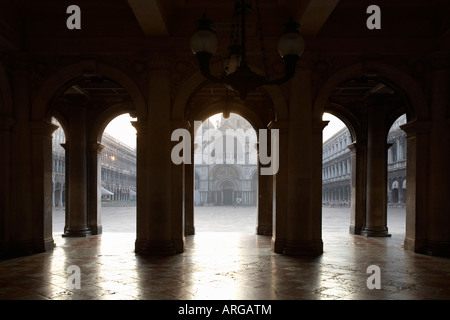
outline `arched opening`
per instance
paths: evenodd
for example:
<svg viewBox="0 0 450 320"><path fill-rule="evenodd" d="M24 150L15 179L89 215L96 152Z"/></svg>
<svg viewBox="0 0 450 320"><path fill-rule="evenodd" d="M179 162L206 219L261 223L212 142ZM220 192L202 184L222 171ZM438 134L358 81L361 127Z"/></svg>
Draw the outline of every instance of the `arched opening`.
<svg viewBox="0 0 450 320"><path fill-rule="evenodd" d="M212 115L224 112L227 114L236 113L243 117L252 125L255 130L270 129L278 125L278 121L282 122L288 119L288 108L286 99L281 90L278 86L271 86L252 92L245 102L229 93L222 85L205 82L204 78L199 72L194 74L184 82L174 100L170 119L176 123L181 123L184 128L190 125L192 138L196 133L191 129L195 128L195 121L204 121ZM283 212L283 201L278 201L276 206L273 202L276 192L273 187L274 181L273 176L260 174L262 169L270 170L269 165L265 168L259 163L257 173L258 194L254 196L257 203L257 226L256 235L272 236L274 232L273 225L277 218L276 212ZM201 178L198 190L194 191L194 164L185 166L186 178L183 184L185 189L184 222L185 235L197 234L193 224L199 225L194 219L194 197L195 193L199 202L202 195L200 188L202 184ZM191 147L195 157L201 156L193 150L199 151L197 142Z"/></svg>
<svg viewBox="0 0 450 320"><path fill-rule="evenodd" d="M350 131L344 122L338 117L330 113L323 113L323 120L329 122L323 131L322 162L322 227L324 232L325 240L333 232L343 233L348 231L350 221L351 207L351 167L352 163L351 151L349 148L353 141Z"/></svg>
<svg viewBox="0 0 450 320"><path fill-rule="evenodd" d="M388 221L390 233L399 236L402 241L404 239L406 218L406 183L407 161L407 143L406 134L401 128L401 126L407 123L406 114L403 114L394 121L389 130L387 137L387 145L388 149L387 156L387 201Z"/></svg>
<svg viewBox="0 0 450 320"><path fill-rule="evenodd" d="M109 121L116 116L125 112L136 114L135 108L126 89L114 80L98 75L99 76L79 77L67 82L64 86L60 88L51 103L47 114L56 117L61 120L66 134L66 140L64 144L65 154L65 162L64 185L62 189L65 196L65 208L63 237L77 237L102 233L102 200L105 193L101 185L102 181L102 172L105 177L104 166L112 166L112 162L121 164L124 157L120 153L123 146L120 142L110 139L106 146L102 144L102 134ZM115 200L123 201L130 198L131 187L116 184L114 191L106 191L107 195L114 194ZM123 168L108 176L114 178L123 183L128 179L126 172ZM110 154L110 164L102 162L105 146ZM123 133L123 127L113 131L117 133ZM132 138L136 139L135 132Z"/></svg>
<svg viewBox="0 0 450 320"><path fill-rule="evenodd" d="M101 143L103 147L101 154L101 194L102 216L102 226L103 232L135 233L136 229L136 201L137 191L136 178L137 174L136 157L136 130L130 122L136 120L128 114L122 114L109 122L102 135Z"/></svg>
<svg viewBox="0 0 450 320"><path fill-rule="evenodd" d="M256 149L256 132L247 120L235 113L231 113L226 119L222 114L216 114L205 120L195 133L194 152L194 211L196 232L226 231L254 233L257 219L257 176L256 172L258 167Z"/></svg>
<svg viewBox="0 0 450 320"><path fill-rule="evenodd" d="M61 125L55 117L52 117L52 124L53 124L59 127L52 133L52 226L54 235L61 235L64 231L66 199L66 180L65 176L66 168L66 155L64 147L66 141L66 137L63 129Z"/></svg>
<svg viewBox="0 0 450 320"><path fill-rule="evenodd" d="M235 192L238 190L235 190L234 186L231 181L226 181L222 183L220 188L219 189L221 193L220 197L221 199L219 200L221 205L226 206L230 206L234 205L237 201L238 198L235 197Z"/></svg>
<svg viewBox="0 0 450 320"><path fill-rule="evenodd" d="M391 236L388 231L387 220L388 212L388 196L386 190L391 188L393 181L388 181L387 169L388 146L386 140L390 126L399 115L406 112L409 118L414 116L413 110L403 90L393 84L386 77L366 75L358 75L354 74L340 83L335 83L333 89L328 88L327 108L343 116L351 132L352 142L349 146L351 158L351 199L350 203L351 215L350 233L378 237ZM345 163L341 163L330 169L332 175L337 175L345 170ZM332 197L335 201L346 194L345 188ZM391 159L397 160L397 152L390 154ZM334 145L334 151L339 150L340 145ZM396 143L393 148L400 148ZM330 187L327 192L334 192Z"/></svg>

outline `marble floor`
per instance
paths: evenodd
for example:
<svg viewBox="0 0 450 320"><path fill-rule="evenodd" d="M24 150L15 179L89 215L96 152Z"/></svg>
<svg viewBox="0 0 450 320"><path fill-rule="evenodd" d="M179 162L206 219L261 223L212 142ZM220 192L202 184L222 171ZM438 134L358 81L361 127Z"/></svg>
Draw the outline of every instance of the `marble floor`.
<svg viewBox="0 0 450 320"><path fill-rule="evenodd" d="M390 215L392 238L371 238L349 235L348 230L348 209L324 209L323 230L324 254L318 257L295 257L276 254L271 251L271 237L258 236L246 231L241 231L237 225L220 231L203 228L194 236L186 237L186 251L179 255L164 257L142 257L134 254L135 233L105 230L102 235L83 238L63 238L55 232L56 248L51 252L37 254L0 261L0 299L107 300L262 300L399 300L450 299L450 259L415 254L403 250L404 211L398 210ZM366 271L370 265L379 266L381 289L369 289L367 283L371 274ZM68 266L78 266L81 274L79 290L68 285ZM241 214L253 220L251 211L242 209ZM108 213L104 212L105 225L107 225ZM201 220L199 209L197 220ZM133 208L127 213L133 215Z"/></svg>

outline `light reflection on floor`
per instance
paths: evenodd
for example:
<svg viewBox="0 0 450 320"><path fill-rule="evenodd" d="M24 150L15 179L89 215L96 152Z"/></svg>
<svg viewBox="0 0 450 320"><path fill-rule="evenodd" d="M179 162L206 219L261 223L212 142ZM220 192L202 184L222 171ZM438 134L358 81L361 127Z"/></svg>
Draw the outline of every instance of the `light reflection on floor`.
<svg viewBox="0 0 450 320"><path fill-rule="evenodd" d="M228 232L202 232L186 238L186 252L174 256L160 257L144 257L135 255L134 250L135 233L110 233L84 238L69 238L55 237L56 247L52 252L17 258L0 262L0 299L159 299L200 299L209 300L248 299L252 300L293 299L450 299L450 279L448 275L450 260L405 252L401 245L403 237L395 232L391 238L369 238L351 235L335 227L328 227L325 223L323 232L324 254L318 257L291 257L273 253L271 249L271 238L248 233ZM382 290L367 289L367 267L373 264L379 265L382 272ZM81 289L70 289L67 285L68 275L66 271L69 265L79 265L81 272Z"/></svg>

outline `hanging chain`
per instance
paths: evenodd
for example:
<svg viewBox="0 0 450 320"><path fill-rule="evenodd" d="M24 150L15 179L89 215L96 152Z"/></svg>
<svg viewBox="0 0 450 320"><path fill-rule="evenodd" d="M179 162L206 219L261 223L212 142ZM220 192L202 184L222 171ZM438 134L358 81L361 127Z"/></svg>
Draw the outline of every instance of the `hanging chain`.
<svg viewBox="0 0 450 320"><path fill-rule="evenodd" d="M237 8L235 3L235 8L233 13L232 22L230 28L230 37L229 48L228 46L229 51L225 68L225 74L229 74L229 69L232 57L232 53L237 53L232 50L232 48L237 46L240 40L240 35L238 30L240 30L239 20L239 16Z"/></svg>
<svg viewBox="0 0 450 320"><path fill-rule="evenodd" d="M267 77L268 72L267 61L266 49L265 48L263 34L262 28L261 13L260 5L259 0L256 0L257 14L257 21L259 37L260 42L261 46L262 57L264 69L264 75Z"/></svg>

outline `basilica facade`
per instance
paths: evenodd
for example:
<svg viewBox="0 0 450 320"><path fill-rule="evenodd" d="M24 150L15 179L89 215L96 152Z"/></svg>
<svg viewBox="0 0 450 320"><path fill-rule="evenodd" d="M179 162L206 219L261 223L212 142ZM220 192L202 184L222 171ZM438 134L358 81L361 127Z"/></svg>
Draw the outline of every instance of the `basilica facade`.
<svg viewBox="0 0 450 320"><path fill-rule="evenodd" d="M257 189L258 167L256 149L256 133L248 121L236 114L232 114L227 118L221 116L215 124L209 119L200 127L195 139L194 162L195 166L194 199L195 205L234 206L257 206ZM247 139L238 139L235 134L239 130L248 135ZM211 135L219 136L220 140L210 142L208 138ZM214 162L207 158L215 150ZM208 147L210 143L214 144L211 151ZM208 135L208 130L214 131Z"/></svg>

